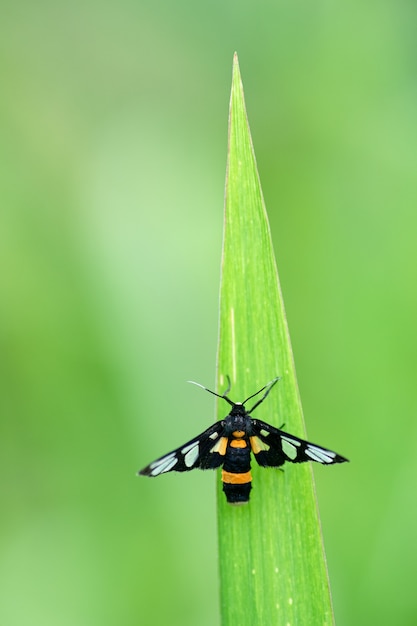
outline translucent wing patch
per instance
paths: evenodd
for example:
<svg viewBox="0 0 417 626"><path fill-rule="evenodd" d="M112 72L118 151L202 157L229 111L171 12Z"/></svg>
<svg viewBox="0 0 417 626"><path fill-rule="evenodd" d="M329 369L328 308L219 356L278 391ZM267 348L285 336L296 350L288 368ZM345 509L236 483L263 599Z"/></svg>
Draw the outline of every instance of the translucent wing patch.
<svg viewBox="0 0 417 626"><path fill-rule="evenodd" d="M148 466L148 470L147 475L152 476L156 476L163 473L171 471L178 462L178 458L174 452L171 453L152 463Z"/></svg>

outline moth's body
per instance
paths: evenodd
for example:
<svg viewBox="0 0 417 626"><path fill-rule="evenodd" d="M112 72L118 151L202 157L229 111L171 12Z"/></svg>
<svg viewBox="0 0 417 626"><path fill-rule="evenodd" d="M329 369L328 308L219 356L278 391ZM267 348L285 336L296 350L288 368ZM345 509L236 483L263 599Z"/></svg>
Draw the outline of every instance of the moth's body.
<svg viewBox="0 0 417 626"><path fill-rule="evenodd" d="M298 438L257 419L252 419L250 414L266 397L278 379L278 377L242 403L233 403L226 395L228 391L222 396L232 407L228 416L214 424L198 436L184 445L158 459L139 472L142 475L153 477L171 471L189 471L196 468L205 469L214 469L222 466L222 474L223 490L229 503L237 505L247 503L252 486L251 465L251 453L253 453L258 464L264 467L279 467L287 461L294 463L314 461L324 464L344 463L347 459L331 451ZM244 405L248 400L257 395L266 388L264 396L254 404L251 410L247 411ZM214 395L218 395L208 389L204 388Z"/></svg>
<svg viewBox="0 0 417 626"><path fill-rule="evenodd" d="M222 422L224 433L220 440L220 445L225 450L222 474L223 490L229 503L238 504L244 503L248 501L251 488L252 488L251 461L251 449L250 438L252 435L252 420L241 403L236 403L233 407L231 412Z"/></svg>

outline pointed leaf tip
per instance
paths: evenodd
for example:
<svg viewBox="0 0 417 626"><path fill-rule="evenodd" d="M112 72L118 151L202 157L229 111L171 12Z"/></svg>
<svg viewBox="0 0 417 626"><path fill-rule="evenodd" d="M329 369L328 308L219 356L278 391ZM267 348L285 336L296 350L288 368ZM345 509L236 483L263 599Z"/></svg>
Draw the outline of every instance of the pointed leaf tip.
<svg viewBox="0 0 417 626"><path fill-rule="evenodd" d="M232 66L233 70L233 74L240 74L239 62L237 52L235 52L233 58L233 64Z"/></svg>

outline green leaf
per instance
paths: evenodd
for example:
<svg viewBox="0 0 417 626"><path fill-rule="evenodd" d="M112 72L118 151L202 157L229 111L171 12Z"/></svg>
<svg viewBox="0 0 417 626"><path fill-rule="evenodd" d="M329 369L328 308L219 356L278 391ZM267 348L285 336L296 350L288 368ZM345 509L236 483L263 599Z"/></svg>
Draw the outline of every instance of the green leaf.
<svg viewBox="0 0 417 626"><path fill-rule="evenodd" d="M256 411L256 416L278 427L285 421L285 429L296 436L306 437L290 341L266 211L263 199L245 107L238 61L235 54L230 107L228 161L226 185L225 218L220 299L220 325L218 355L218 390L224 391L228 374L232 382L230 397L235 401L241 401L278 375L282 377L263 404ZM253 487L248 505L236 506L228 505L219 483L218 496L218 519L222 626L268 625L329 625L334 623L328 579L313 481L311 463L286 466L284 471L253 467ZM218 400L219 420L225 416L227 408L223 400Z"/></svg>

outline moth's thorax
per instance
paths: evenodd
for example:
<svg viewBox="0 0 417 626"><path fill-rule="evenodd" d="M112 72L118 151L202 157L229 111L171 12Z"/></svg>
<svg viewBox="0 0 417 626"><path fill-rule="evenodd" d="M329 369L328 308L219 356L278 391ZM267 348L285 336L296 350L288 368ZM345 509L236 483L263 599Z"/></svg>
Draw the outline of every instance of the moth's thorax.
<svg viewBox="0 0 417 626"><path fill-rule="evenodd" d="M223 420L225 431L226 436L231 434L236 431L243 431L247 435L251 433L252 427L252 421L250 416L247 412L245 408L242 404L236 403L233 407L229 415Z"/></svg>

